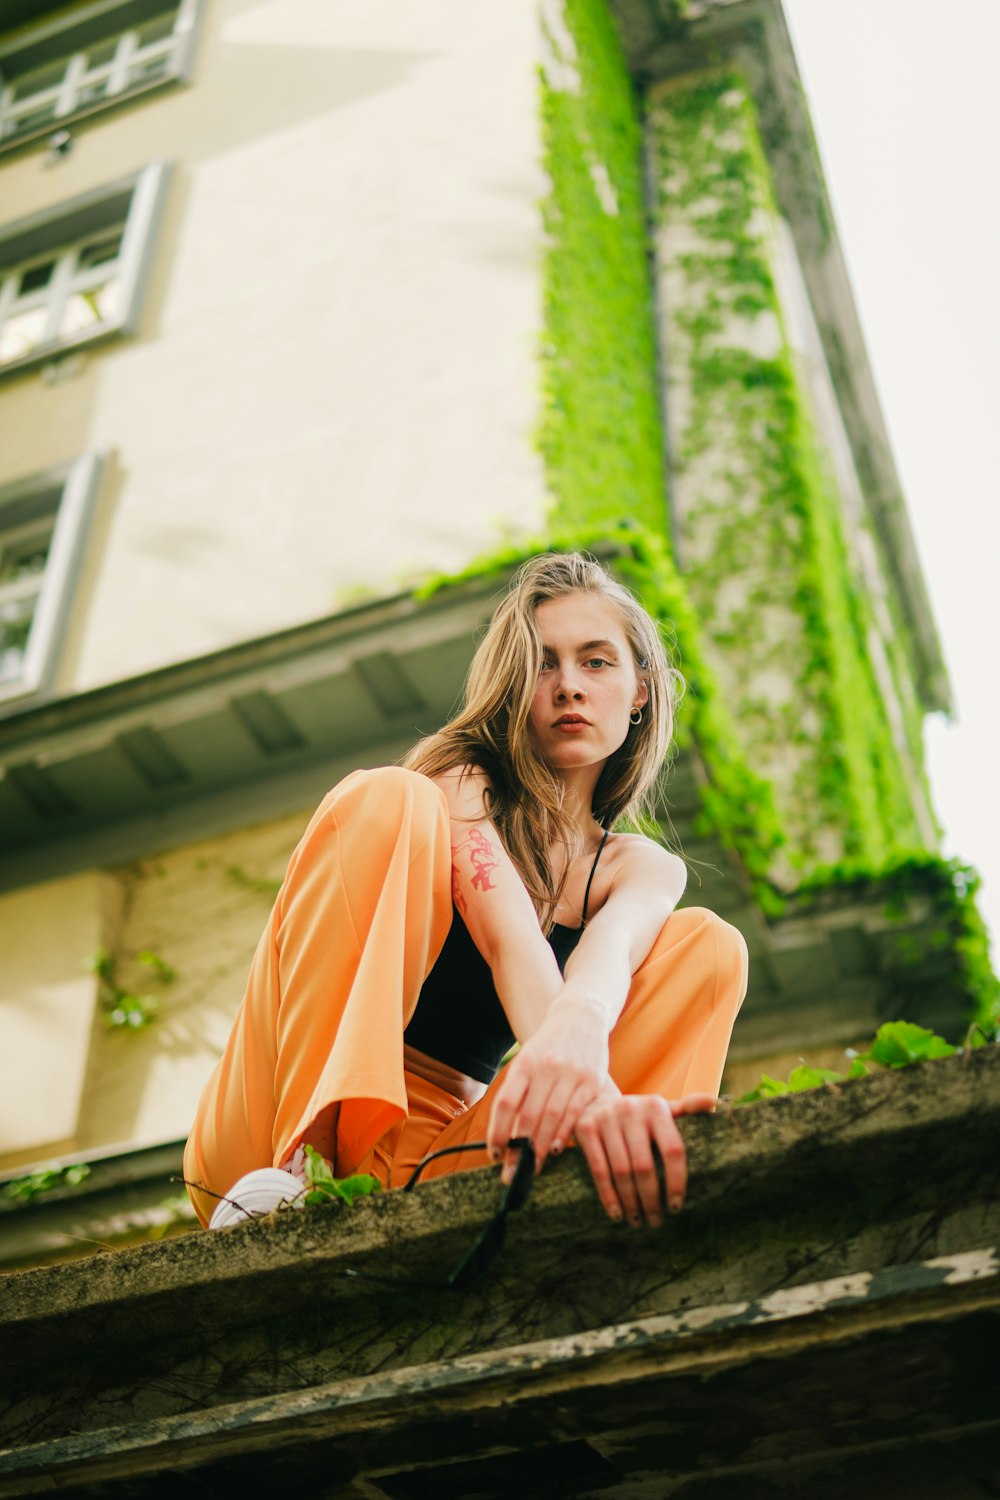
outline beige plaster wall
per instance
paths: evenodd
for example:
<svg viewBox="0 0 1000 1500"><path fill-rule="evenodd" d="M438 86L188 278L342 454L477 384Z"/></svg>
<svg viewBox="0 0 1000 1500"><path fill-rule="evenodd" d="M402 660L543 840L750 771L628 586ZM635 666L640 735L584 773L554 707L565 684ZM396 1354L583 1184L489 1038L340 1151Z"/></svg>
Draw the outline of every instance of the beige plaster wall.
<svg viewBox="0 0 1000 1500"><path fill-rule="evenodd" d="M83 966L99 945L102 925L101 878L91 873L24 888L0 898L0 1167L75 1147L95 1012L96 980Z"/></svg>
<svg viewBox="0 0 1000 1500"><path fill-rule="evenodd" d="M539 44L535 0L422 0L418 7L384 0L205 0L193 82L79 127L73 152L51 167L41 146L0 162L0 217L5 222L63 201L159 159L175 163L138 335L0 383L0 485L92 448L111 452L58 686L84 689L326 613L358 588L392 591L408 571L453 569L497 542L501 529L534 529L544 510L543 473L530 441L536 411L540 228L536 62Z"/></svg>
<svg viewBox="0 0 1000 1500"><path fill-rule="evenodd" d="M139 1031L101 1026L93 1039L77 1137L79 1151L95 1150L119 1144L126 1150L186 1136L203 1086L222 1049L244 990L248 968L289 857L311 814L310 808L298 815L175 850L110 873L120 892L120 917L111 941L121 983L138 985L154 994L159 1007L155 1021ZM168 963L176 976L169 984L158 985L134 955L150 950Z"/></svg>
<svg viewBox="0 0 1000 1500"><path fill-rule="evenodd" d="M289 859L313 809L298 814L152 856L132 865L25 888L0 898L0 1055L4 1088L0 1089L0 1172L43 1159L142 1147L186 1136L202 1088L225 1043L244 989L249 965ZM143 1028L109 1027L96 979L84 966L99 947L111 954L116 982L124 989L154 997L158 1008L155 1019ZM164 984L136 955L152 952L172 968L175 978Z"/></svg>

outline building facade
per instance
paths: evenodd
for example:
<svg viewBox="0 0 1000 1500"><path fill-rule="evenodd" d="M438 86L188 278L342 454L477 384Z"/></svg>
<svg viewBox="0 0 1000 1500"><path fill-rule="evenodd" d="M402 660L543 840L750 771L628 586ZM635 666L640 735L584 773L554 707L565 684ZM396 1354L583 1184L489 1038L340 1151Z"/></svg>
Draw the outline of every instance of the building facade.
<svg viewBox="0 0 1000 1500"><path fill-rule="evenodd" d="M479 627L514 561L544 545L589 545L606 555L671 629L690 691L665 807L692 863L691 898L716 906L745 929L755 963L735 1046L736 1079L804 1049L824 1061L912 1001L914 975L925 978L921 1018L956 1032L987 982L967 957L976 918L942 862L922 765L921 716L949 704L944 671L778 0L646 6L635 0L420 0L179 0L102 0L59 6L12 2L0 20L0 893L0 1037L13 1074L0 1106L0 1169L17 1180L46 1159L104 1165L176 1146L226 1035L256 940L297 834L316 799L347 769L393 760L454 706Z"/></svg>

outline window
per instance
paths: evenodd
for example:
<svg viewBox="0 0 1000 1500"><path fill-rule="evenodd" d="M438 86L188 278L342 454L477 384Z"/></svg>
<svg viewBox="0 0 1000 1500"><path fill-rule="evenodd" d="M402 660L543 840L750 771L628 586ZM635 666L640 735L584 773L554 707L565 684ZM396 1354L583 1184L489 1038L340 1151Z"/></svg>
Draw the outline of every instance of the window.
<svg viewBox="0 0 1000 1500"><path fill-rule="evenodd" d="M38 692L50 683L65 622L73 582L80 565L86 529L100 477L101 460L94 454L86 454L68 466L55 469L0 489L0 706Z"/></svg>
<svg viewBox="0 0 1000 1500"><path fill-rule="evenodd" d="M155 163L134 177L15 224L0 228L0 373L35 364L65 350L109 335L134 331L151 251L151 242L165 187L166 167Z"/></svg>
<svg viewBox="0 0 1000 1500"><path fill-rule="evenodd" d="M121 100L187 76L193 47L195 0L98 0L0 44L0 150L52 132Z"/></svg>

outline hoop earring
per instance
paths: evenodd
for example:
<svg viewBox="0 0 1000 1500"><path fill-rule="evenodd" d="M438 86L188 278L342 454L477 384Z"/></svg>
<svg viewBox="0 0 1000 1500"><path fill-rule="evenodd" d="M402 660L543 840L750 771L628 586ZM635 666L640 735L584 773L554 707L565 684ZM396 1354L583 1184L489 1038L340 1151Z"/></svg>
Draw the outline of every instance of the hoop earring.
<svg viewBox="0 0 1000 1500"><path fill-rule="evenodd" d="M629 718L632 725L638 725L642 720L642 712L640 708L636 707L630 712Z"/></svg>

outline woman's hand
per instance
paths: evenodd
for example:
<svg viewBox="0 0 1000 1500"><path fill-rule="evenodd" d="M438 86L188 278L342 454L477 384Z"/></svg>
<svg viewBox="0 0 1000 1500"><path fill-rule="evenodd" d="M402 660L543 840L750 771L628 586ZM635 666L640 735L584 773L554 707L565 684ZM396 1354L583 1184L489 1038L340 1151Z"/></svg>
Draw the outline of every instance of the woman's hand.
<svg viewBox="0 0 1000 1500"><path fill-rule="evenodd" d="M684 1143L674 1120L680 1116L709 1111L719 1102L714 1095L699 1093L669 1102L657 1095L624 1095L608 1090L585 1109L576 1122L575 1138L586 1157L603 1207L613 1221L624 1217L636 1228L645 1220L654 1228L662 1223L663 1202L653 1147L662 1159L666 1181L666 1200L671 1213L681 1210L688 1180Z"/></svg>
<svg viewBox="0 0 1000 1500"><path fill-rule="evenodd" d="M487 1132L487 1143L495 1161L502 1158L507 1141L515 1136L528 1136L532 1142L539 1171L550 1151L558 1154L572 1135L584 1110L611 1086L608 1070L608 1026L599 1008L575 1004L559 999L553 1002L540 1026L528 1039L508 1065L494 1101Z"/></svg>

